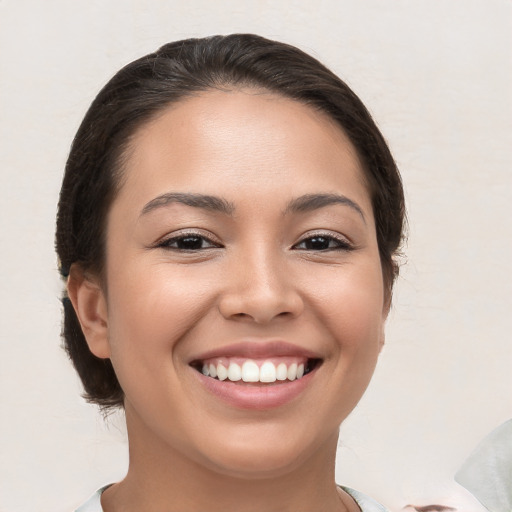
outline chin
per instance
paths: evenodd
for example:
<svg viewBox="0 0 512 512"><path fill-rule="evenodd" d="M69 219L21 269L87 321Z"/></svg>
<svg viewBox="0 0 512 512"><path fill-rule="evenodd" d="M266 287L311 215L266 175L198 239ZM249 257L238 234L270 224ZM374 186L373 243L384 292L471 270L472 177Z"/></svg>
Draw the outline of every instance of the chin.
<svg viewBox="0 0 512 512"><path fill-rule="evenodd" d="M241 479L254 480L264 480L279 477L291 473L297 468L301 466L305 457L301 457L296 453L292 454L288 453L270 453L266 451L263 454L260 449L259 453L233 453L233 457L225 456L220 460L212 460L212 469L223 475Z"/></svg>
<svg viewBox="0 0 512 512"><path fill-rule="evenodd" d="M293 472L311 462L316 457L325 455L325 449L331 453L335 453L338 436L338 429L323 446L318 446L318 440L314 442L304 436L285 435L281 432L273 432L270 428L267 436L262 436L260 430L259 434L239 436L239 438L231 438L217 444L214 450L209 450L208 466L219 474L244 479L264 479L280 477ZM203 454L207 453L204 449Z"/></svg>

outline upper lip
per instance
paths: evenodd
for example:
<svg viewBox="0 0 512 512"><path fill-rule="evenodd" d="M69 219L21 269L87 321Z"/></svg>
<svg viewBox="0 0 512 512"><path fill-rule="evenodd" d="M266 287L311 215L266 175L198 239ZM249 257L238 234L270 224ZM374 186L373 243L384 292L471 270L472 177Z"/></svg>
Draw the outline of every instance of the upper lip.
<svg viewBox="0 0 512 512"><path fill-rule="evenodd" d="M308 359L321 359L319 354L294 344L279 340L264 341L260 340L245 340L243 341L227 345L204 352L192 358L190 363L218 357L239 357L251 359L260 359L284 356L291 356L304 357Z"/></svg>

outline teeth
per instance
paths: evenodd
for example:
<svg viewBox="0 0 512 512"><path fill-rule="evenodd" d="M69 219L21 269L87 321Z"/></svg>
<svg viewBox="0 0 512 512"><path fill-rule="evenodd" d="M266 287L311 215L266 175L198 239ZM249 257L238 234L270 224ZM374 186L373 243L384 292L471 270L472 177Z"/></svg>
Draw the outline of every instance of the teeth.
<svg viewBox="0 0 512 512"><path fill-rule="evenodd" d="M276 369L275 365L271 362L267 361L261 366L259 380L266 383L275 382L276 380Z"/></svg>
<svg viewBox="0 0 512 512"><path fill-rule="evenodd" d="M276 379L280 381L283 381L287 379L287 371L288 371L287 367L285 363L281 363L277 366L276 373Z"/></svg>
<svg viewBox="0 0 512 512"><path fill-rule="evenodd" d="M239 365L235 363L231 363L229 366L228 370L228 374L227 376L230 381L237 381L241 380L242 376L242 371L240 366Z"/></svg>
<svg viewBox="0 0 512 512"><path fill-rule="evenodd" d="M245 382L258 382L260 379L260 371L256 363L249 360L243 363L242 370L242 380Z"/></svg>
<svg viewBox="0 0 512 512"><path fill-rule="evenodd" d="M220 362L217 366L217 378L222 381L227 379L228 377L228 371L226 367L222 364Z"/></svg>
<svg viewBox="0 0 512 512"><path fill-rule="evenodd" d="M203 375L223 381L228 380L234 382L241 381L251 383L261 382L262 383L272 383L278 381L292 381L302 378L305 373L305 363L288 363L282 362L276 365L271 361L265 361L259 366L254 360L246 360L242 363L233 362L223 358L221 362L216 363L212 360L202 365L201 372Z"/></svg>
<svg viewBox="0 0 512 512"><path fill-rule="evenodd" d="M289 367L287 373L287 378L292 381L296 379L297 377L297 365L296 363L292 363Z"/></svg>

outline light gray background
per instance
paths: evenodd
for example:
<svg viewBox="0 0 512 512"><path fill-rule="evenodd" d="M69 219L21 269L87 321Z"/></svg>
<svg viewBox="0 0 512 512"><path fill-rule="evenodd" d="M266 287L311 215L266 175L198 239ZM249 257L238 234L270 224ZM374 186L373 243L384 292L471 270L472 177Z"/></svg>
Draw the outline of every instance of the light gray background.
<svg viewBox="0 0 512 512"><path fill-rule="evenodd" d="M53 248L54 217L61 177L71 138L94 95L120 66L172 39L221 33L253 32L295 44L321 59L353 87L370 109L390 143L403 174L409 207L410 233L406 264L396 290L393 312L388 322L387 343L369 392L342 429L337 471L338 481L366 492L397 510L408 504L446 503L478 507L452 480L456 469L484 435L512 415L512 320L511 123L512 117L511 2L506 0L329 0L219 1L111 0L0 0L0 209L2 254L0 272L1 344L0 511L70 511L99 486L123 477L127 456L121 418L113 418L107 428L97 411L79 398L81 388L60 346L60 287Z"/></svg>

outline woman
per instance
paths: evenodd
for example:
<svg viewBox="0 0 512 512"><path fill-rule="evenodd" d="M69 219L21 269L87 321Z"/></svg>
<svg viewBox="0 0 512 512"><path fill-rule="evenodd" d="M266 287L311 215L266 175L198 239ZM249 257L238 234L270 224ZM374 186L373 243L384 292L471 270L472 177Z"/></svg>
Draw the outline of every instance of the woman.
<svg viewBox="0 0 512 512"><path fill-rule="evenodd" d="M394 260L402 235L404 207L400 177L386 143L362 103L344 83L313 58L290 46L248 34L173 42L125 67L105 86L91 106L73 142L61 191L57 224L57 249L67 286L64 333L66 348L84 384L87 399L105 408L125 408L131 460L125 480L98 491L80 511L238 511L383 510L369 498L334 484L334 467L339 425L355 406L368 385L384 340L384 327L397 268Z"/></svg>

